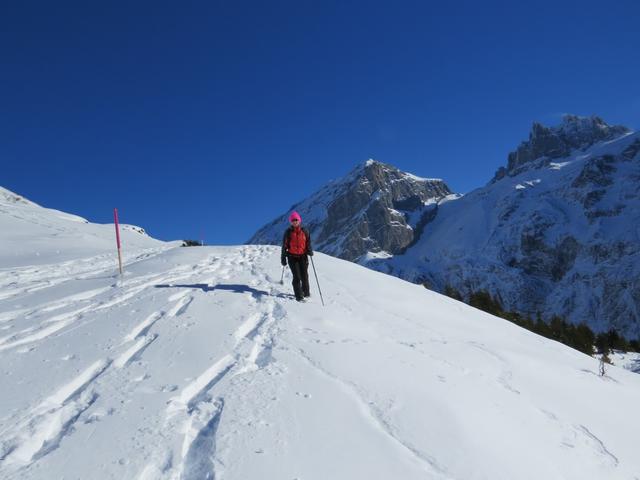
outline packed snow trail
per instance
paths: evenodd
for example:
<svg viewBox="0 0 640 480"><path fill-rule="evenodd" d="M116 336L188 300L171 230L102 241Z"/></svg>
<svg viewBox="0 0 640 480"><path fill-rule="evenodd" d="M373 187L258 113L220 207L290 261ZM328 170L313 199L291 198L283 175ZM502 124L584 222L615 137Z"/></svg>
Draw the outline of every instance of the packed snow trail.
<svg viewBox="0 0 640 480"><path fill-rule="evenodd" d="M640 400L640 376L612 367L607 377L599 378L596 360L423 288L319 253L315 259L327 307L322 307L314 283L310 303L300 304L292 300L289 272L280 286L279 248L263 246L156 249L127 267L123 279L108 271L99 256L69 264L67 276L49 267L13 267L3 283L20 271L29 285L11 284L11 294L0 301L0 371L4 383L0 399L0 477L11 479L86 478L99 479L357 479L639 479L640 465L634 442L640 423L634 412Z"/></svg>

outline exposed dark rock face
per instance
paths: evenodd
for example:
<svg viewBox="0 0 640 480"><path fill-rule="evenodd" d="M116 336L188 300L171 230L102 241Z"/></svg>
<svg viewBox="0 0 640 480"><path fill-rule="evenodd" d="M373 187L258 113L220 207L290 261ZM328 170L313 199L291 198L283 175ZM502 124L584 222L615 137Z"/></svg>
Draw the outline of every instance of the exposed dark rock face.
<svg viewBox="0 0 640 480"><path fill-rule="evenodd" d="M366 253L383 253L392 255L404 251L416 238L415 228L422 217L422 210L452 193L445 183L438 179L423 179L402 172L396 168L380 162L370 160L360 165L344 178L311 196L308 200L292 206L290 210L298 210L311 231L317 249L348 260L357 261ZM249 243L279 243L281 234L286 224L286 216L282 216L257 232Z"/></svg>
<svg viewBox="0 0 640 480"><path fill-rule="evenodd" d="M640 151L640 139L634 142L625 149L622 153L622 157L626 159L627 160L632 160L637 156Z"/></svg>
<svg viewBox="0 0 640 480"><path fill-rule="evenodd" d="M616 170L614 164L616 160L612 155L602 155L604 156L594 158L587 161L579 175L572 183L572 187L577 188L581 188L590 185L602 187L607 187L613 183L613 175Z"/></svg>
<svg viewBox="0 0 640 480"><path fill-rule="evenodd" d="M500 167L493 180L498 180L506 176L513 176L534 163L544 164L554 159L570 156L573 150L583 150L598 142L613 139L631 131L625 126L610 126L599 117L595 116L587 117L581 117L573 115L564 115L562 125L555 127L547 127L537 122L533 124L528 141L523 142L515 151L508 154L508 167Z"/></svg>

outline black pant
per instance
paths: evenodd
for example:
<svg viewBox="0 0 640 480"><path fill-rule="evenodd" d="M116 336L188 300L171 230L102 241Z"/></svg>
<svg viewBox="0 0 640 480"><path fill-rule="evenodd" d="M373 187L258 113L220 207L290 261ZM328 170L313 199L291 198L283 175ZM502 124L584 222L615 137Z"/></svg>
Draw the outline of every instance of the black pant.
<svg viewBox="0 0 640 480"><path fill-rule="evenodd" d="M308 273L308 257L305 255L299 257L293 256L288 256L288 262L293 275L293 279L292 283L294 291L295 297L299 300L310 295Z"/></svg>

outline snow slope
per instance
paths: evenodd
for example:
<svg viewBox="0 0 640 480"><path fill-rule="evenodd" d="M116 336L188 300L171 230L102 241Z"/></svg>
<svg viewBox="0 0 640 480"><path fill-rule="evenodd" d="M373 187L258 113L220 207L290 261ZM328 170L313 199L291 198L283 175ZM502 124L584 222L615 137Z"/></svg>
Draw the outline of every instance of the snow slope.
<svg viewBox="0 0 640 480"><path fill-rule="evenodd" d="M640 375L611 366L606 377L599 377L597 360L419 286L320 253L314 257L326 304L323 308L313 287L311 303L300 304L291 299L288 274L280 286L279 248L268 246L172 248L166 246L131 248L124 278L119 278L101 256L101 240L83 239L86 256L66 261L64 269L3 265L0 269L0 379L0 479L88 478L95 479L410 479L639 479L640 464L635 441L640 422L635 412L640 401Z"/></svg>
<svg viewBox="0 0 640 480"><path fill-rule="evenodd" d="M102 225L90 223L84 218L56 210L44 208L0 186L0 238L3 247L0 251L0 266L42 265L47 263L62 262L100 255L104 258L113 256L115 241L115 233L113 224ZM121 228L121 236L124 253L127 254L130 247L134 249L147 248L158 248L163 245L173 245L150 238L140 227L123 224Z"/></svg>

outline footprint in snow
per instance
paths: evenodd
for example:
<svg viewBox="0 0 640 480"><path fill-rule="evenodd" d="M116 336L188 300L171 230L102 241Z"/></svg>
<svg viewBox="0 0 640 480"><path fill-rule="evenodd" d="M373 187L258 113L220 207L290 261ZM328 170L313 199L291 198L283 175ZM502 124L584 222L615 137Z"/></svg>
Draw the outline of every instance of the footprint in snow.
<svg viewBox="0 0 640 480"><path fill-rule="evenodd" d="M173 392L177 390L178 390L179 387L176 385L163 385L160 387L160 391L163 392Z"/></svg>

